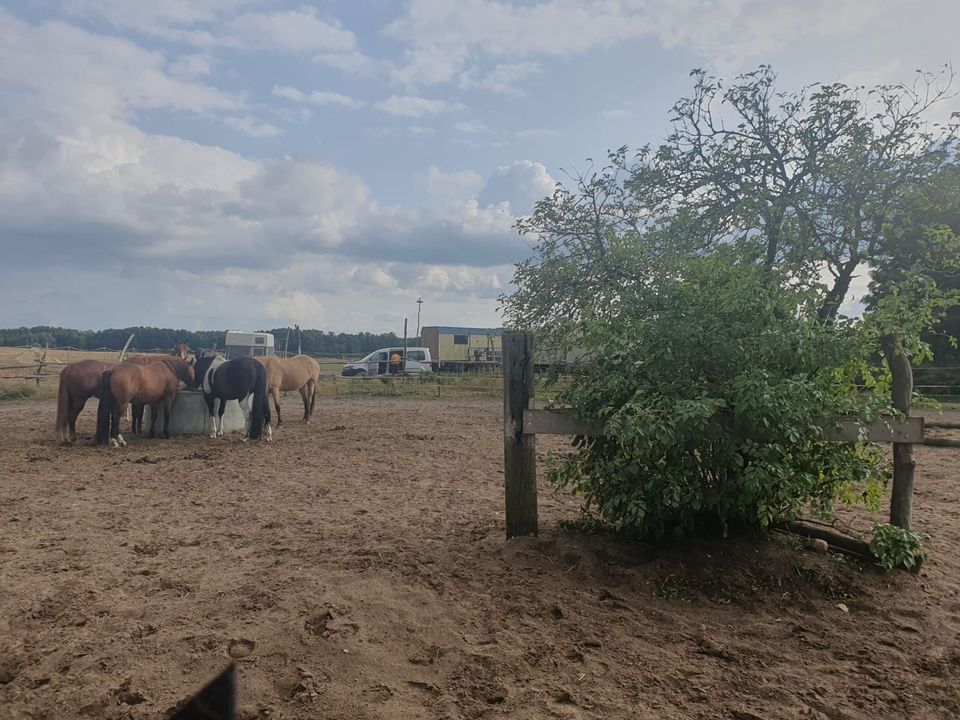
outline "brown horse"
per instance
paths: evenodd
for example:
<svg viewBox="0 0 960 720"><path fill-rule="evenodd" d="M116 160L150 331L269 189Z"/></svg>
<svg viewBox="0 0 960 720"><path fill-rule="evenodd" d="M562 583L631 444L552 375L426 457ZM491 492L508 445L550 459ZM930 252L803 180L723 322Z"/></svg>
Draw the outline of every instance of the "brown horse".
<svg viewBox="0 0 960 720"><path fill-rule="evenodd" d="M304 405L304 422L308 423L314 410L316 387L320 371L318 363L311 357L303 354L284 359L273 356L259 357L253 358L263 365L267 373L268 392L272 395L277 416L277 426L281 425L280 408L280 392L296 390L300 392Z"/></svg>
<svg viewBox="0 0 960 720"><path fill-rule="evenodd" d="M119 418L131 403L150 404L152 412L150 438L155 437L155 423L161 404L164 409L164 438L170 438L169 421L171 405L181 382L192 388L195 374L191 365L179 358L168 358L147 364L124 362L104 372L101 384L100 399L97 416L97 427L96 440L98 444L110 444L115 447L127 445L119 432Z"/></svg>
<svg viewBox="0 0 960 720"><path fill-rule="evenodd" d="M61 441L68 444L76 441L76 421L86 402L89 398L99 394L103 373L118 363L93 360L82 360L65 366L59 377L58 401L55 430ZM184 360L189 356L189 349L186 343L177 343L170 355L156 354L142 354L131 357L129 361L144 364L177 357Z"/></svg>

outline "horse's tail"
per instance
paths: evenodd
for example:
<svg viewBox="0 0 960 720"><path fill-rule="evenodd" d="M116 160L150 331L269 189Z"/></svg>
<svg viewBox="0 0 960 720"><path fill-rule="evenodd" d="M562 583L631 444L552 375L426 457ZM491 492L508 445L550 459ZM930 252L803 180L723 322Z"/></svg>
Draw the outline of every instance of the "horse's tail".
<svg viewBox="0 0 960 720"><path fill-rule="evenodd" d="M55 424L55 430L62 440L68 439L68 430L70 403L69 381L66 377L69 366L60 373L59 382L56 419Z"/></svg>
<svg viewBox="0 0 960 720"><path fill-rule="evenodd" d="M111 420L117 409L111 386L112 372L108 370L104 372L101 378L98 394L99 400L97 412L96 434L95 439L96 443L101 445L109 443L111 428Z"/></svg>
<svg viewBox="0 0 960 720"><path fill-rule="evenodd" d="M267 396L268 385L266 369L258 362L254 363L255 381L253 392L253 401L251 409L251 422L249 434L250 439L261 439L265 424L270 424L270 411Z"/></svg>

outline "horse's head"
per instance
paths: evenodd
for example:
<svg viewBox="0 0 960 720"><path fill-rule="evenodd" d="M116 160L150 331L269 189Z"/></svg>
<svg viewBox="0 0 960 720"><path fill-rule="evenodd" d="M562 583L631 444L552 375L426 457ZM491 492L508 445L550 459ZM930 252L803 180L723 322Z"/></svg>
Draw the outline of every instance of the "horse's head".
<svg viewBox="0 0 960 720"><path fill-rule="evenodd" d="M193 366L185 360L178 364L177 376L179 380L184 383L187 389L193 388L195 384L195 372Z"/></svg>
<svg viewBox="0 0 960 720"><path fill-rule="evenodd" d="M174 356L186 361L189 356L189 348L186 342L181 341L176 343L171 353Z"/></svg>

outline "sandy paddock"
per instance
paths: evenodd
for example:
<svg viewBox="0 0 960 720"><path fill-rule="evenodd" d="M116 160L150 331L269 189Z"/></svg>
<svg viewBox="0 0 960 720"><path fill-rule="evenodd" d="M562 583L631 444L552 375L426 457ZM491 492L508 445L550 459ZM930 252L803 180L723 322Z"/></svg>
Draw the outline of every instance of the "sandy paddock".
<svg viewBox="0 0 960 720"><path fill-rule="evenodd" d="M502 414L498 401L430 401L366 398L324 398L310 427L292 421L280 428L274 443L241 443L238 437L134 441L124 450L54 445L52 402L0 403L0 718L159 718L234 658L240 670L242 718L538 718L925 719L960 717L960 453L921 447L914 518L931 535L931 557L920 575L882 573L771 541L742 541L657 548L562 530L559 523L576 517L577 501L541 490L541 537L503 542ZM298 396L286 398L286 418L297 418ZM565 448L561 438L540 441L541 450ZM92 412L84 412L81 431L92 432Z"/></svg>

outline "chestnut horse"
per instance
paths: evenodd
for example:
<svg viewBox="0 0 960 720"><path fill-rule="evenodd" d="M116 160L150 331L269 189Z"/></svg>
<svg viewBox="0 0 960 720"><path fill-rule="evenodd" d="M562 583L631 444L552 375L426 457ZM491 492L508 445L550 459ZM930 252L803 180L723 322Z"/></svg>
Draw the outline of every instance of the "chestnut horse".
<svg viewBox="0 0 960 720"><path fill-rule="evenodd" d="M58 402L55 430L61 441L68 444L76 441L76 421L86 402L89 398L99 394L103 373L118 363L93 360L82 360L65 366L59 377ZM141 354L131 357L128 361L144 364L176 357L186 360L190 352L186 343L177 343L170 355L156 354Z"/></svg>
<svg viewBox="0 0 960 720"><path fill-rule="evenodd" d="M160 406L164 407L164 438L170 438L169 423L170 409L181 381L189 388L194 384L194 368L183 360L171 357L146 364L128 361L119 364L103 373L97 417L96 440L98 444L110 444L115 447L127 445L119 432L119 418L131 403L152 405L150 437L155 437L155 422Z"/></svg>
<svg viewBox="0 0 960 720"><path fill-rule="evenodd" d="M277 426L281 425L280 408L280 392L296 390L300 392L304 406L303 422L308 423L314 410L316 388L320 370L318 363L312 357L301 354L290 358L279 358L275 356L254 357L254 359L264 366L267 373L268 389L272 396L277 417Z"/></svg>

